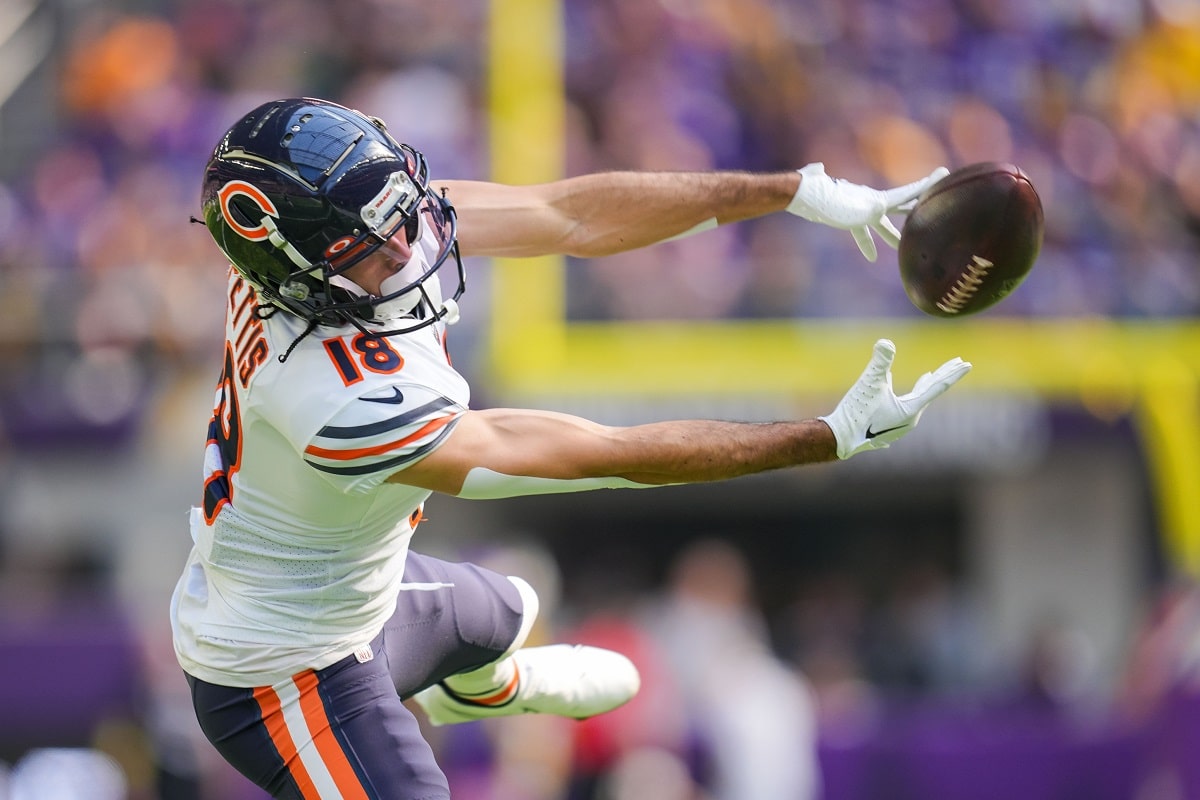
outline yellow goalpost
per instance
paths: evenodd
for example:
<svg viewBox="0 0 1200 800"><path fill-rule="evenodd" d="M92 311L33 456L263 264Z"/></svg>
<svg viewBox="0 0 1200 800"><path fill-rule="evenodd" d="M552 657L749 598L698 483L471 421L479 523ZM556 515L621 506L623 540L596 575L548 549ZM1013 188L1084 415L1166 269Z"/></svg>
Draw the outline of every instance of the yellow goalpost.
<svg viewBox="0 0 1200 800"><path fill-rule="evenodd" d="M983 316L967 320L887 319L577 323L566 319L564 263L561 257L495 261L491 321L490 381L497 392L508 397L564 396L609 397L755 394L801 398L839 396L857 375L875 337L893 337L904 354L895 379L902 385L917 378L904 373L903 365L936 364L960 354L976 367L961 391L1033 391L1048 400L1133 415L1147 457L1159 526L1170 553L1180 567L1200 574L1200 321L1080 319L1038 320ZM490 0L489 71L491 177L500 182L529 183L556 180L563 172L565 123L560 0Z"/></svg>

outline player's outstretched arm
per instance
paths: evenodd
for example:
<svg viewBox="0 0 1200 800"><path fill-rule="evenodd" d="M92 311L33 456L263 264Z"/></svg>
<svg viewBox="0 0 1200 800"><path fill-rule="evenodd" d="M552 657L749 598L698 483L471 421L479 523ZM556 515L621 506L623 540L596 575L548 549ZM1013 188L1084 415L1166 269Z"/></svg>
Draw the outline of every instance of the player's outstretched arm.
<svg viewBox="0 0 1200 800"><path fill-rule="evenodd" d="M785 210L806 219L850 231L867 259L874 261L877 255L872 230L895 248L901 235L887 215L906 211L923 191L947 172L942 167L919 181L884 191L828 177L819 162L797 171L774 173L725 171L703 172L648 172L622 171L592 174L541 184L518 186L469 181L444 181L434 184L454 205L459 218L459 242L463 254L516 257L556 254L591 257L613 254L730 223Z"/></svg>
<svg viewBox="0 0 1200 800"><path fill-rule="evenodd" d="M585 175L548 183L518 186L466 181L440 182L459 217L459 243L463 254L517 257L562 254L583 257L596 257L642 247L688 232L783 210L797 191L798 173L773 173L711 172L707 173L618 171Z"/></svg>
<svg viewBox="0 0 1200 800"><path fill-rule="evenodd" d="M632 488L723 480L764 471L847 458L865 450L889 446L916 426L926 407L965 375L972 365L957 358L922 376L910 393L898 397L892 389L891 366L896 350L889 340L878 340L867 368L830 415L816 419L769 423L747 423L705 420L670 421L627 427L610 427L563 413L531 410L501 409L464 412L446 442L424 459L392 476L390 480L453 495L477 499L610 488Z"/></svg>
<svg viewBox="0 0 1200 800"><path fill-rule="evenodd" d="M627 427L610 427L567 414L537 410L493 409L463 413L446 442L420 462L395 474L391 480L471 499L586 490L598 488L629 488L722 480L767 470L836 459L836 442L830 428L820 420L768 423L743 423L706 420L679 420Z"/></svg>

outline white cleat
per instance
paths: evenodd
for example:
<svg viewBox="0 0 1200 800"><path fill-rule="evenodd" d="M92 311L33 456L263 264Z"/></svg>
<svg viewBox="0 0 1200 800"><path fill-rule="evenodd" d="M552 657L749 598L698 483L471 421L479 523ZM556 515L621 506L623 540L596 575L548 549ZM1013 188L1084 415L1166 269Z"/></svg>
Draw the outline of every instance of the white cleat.
<svg viewBox="0 0 1200 800"><path fill-rule="evenodd" d="M557 644L519 649L514 655L518 681L517 691L503 703L492 705L472 701L450 693L441 683L418 692L414 697L435 727L487 718L533 713L551 714L577 719L583 719L613 710L632 699L640 687L640 675L629 658L613 651L582 645Z"/></svg>

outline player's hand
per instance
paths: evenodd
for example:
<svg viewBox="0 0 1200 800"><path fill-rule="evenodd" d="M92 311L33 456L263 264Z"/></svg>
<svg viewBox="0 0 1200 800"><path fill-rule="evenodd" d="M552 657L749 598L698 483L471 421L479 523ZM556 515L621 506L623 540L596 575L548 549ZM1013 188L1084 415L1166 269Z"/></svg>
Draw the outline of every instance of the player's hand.
<svg viewBox="0 0 1200 800"><path fill-rule="evenodd" d="M910 393L897 397L892 386L891 366L895 356L895 346L890 340L880 339L875 343L872 356L865 370L830 415L818 417L828 424L836 437L838 458L846 459L862 451L885 448L906 434L916 426L925 408L969 372L973 365L958 358L951 359L936 369L921 376Z"/></svg>
<svg viewBox="0 0 1200 800"><path fill-rule="evenodd" d="M872 235L872 229L892 248L898 247L901 233L887 215L909 211L925 189L949 173L947 168L941 166L925 178L906 185L888 190L880 190L830 177L825 172L823 162L814 162L798 170L802 177L799 188L786 210L808 220L850 231L862 254L873 263L877 258L876 244Z"/></svg>

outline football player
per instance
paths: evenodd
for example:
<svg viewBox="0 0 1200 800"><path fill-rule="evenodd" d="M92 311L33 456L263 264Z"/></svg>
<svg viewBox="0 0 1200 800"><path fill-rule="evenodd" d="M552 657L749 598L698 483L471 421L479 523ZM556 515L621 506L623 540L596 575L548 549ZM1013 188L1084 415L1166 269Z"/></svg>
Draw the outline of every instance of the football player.
<svg viewBox="0 0 1200 800"><path fill-rule="evenodd" d="M927 405L967 373L971 365L956 358L920 378L912 392L897 396L891 385L892 342L879 340L860 378L827 417L763 424L690 420L614 428L558 412L470 407L469 387L447 358L444 329L456 320L465 278L461 256L603 255L778 211L850 230L866 258L877 256L872 231L894 247L900 235L887 215L905 210L943 172L886 192L829 178L819 164L779 174L612 172L523 187L432 178L421 152L392 138L382 120L320 99L298 98L269 102L248 112L219 140L202 178L203 221L230 263L224 358L205 450L203 500L191 513L192 549L171 602L174 642L203 731L226 760L275 798L446 798L448 785L404 700L413 697L434 725L529 712L585 718L625 704L640 688L636 668L618 652L566 644L524 647L539 605L529 583L466 563L450 563L409 550L426 499L434 492L472 499L722 480L762 471L833 460L889 445L913 428Z"/></svg>

